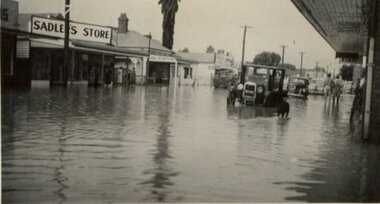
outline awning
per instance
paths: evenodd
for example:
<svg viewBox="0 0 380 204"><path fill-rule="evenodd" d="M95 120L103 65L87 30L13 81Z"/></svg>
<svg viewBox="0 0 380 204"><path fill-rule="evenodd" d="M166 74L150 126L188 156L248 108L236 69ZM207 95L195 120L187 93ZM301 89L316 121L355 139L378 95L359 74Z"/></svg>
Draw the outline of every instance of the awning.
<svg viewBox="0 0 380 204"><path fill-rule="evenodd" d="M46 36L44 35L36 34L32 33L17 29L10 29L1 27L1 33L5 33L13 35L17 35L19 37L24 37L33 38L31 37L39 38L43 37L49 39L57 39L59 38Z"/></svg>
<svg viewBox="0 0 380 204"><path fill-rule="evenodd" d="M100 45L92 43L77 41L72 40L74 41L69 41L69 48L72 49L77 50L97 53L114 55L132 57L140 57L147 56L147 54L134 52L131 52L127 50L121 48L117 48L109 45ZM31 47L48 48L58 48L63 49L64 47L64 40L60 39L33 38L35 39L30 39L31 43Z"/></svg>
<svg viewBox="0 0 380 204"><path fill-rule="evenodd" d="M337 53L355 53L362 55L365 49L368 33L368 21L369 5L371 5L371 0L292 0L293 3L297 8L312 25Z"/></svg>

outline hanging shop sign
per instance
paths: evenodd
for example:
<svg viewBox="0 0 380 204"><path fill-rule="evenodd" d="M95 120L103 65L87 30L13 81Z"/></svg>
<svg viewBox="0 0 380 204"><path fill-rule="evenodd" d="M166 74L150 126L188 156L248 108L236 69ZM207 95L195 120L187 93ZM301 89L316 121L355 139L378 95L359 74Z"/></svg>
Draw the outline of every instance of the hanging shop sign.
<svg viewBox="0 0 380 204"><path fill-rule="evenodd" d="M110 27L101 26L74 22L70 22L69 27L70 27L69 32L70 33L69 37L70 39L90 41L98 42L102 43L111 44L112 34L112 28ZM64 38L65 30L65 24L63 20L52 19L34 16L32 16L31 32L37 34L45 35L60 38Z"/></svg>

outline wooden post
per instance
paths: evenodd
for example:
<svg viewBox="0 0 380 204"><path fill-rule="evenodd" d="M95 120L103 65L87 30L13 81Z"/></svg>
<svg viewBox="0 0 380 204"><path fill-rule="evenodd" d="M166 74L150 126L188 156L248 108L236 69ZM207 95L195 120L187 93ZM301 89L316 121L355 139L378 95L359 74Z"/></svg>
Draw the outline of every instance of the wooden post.
<svg viewBox="0 0 380 204"><path fill-rule="evenodd" d="M99 84L104 85L104 67L105 63L104 60L105 62L105 57L104 53L102 53L102 57L101 70L101 75L100 80L101 78L101 83Z"/></svg>
<svg viewBox="0 0 380 204"><path fill-rule="evenodd" d="M71 63L71 86L73 85L74 77L75 63L75 50L72 50Z"/></svg>
<svg viewBox="0 0 380 204"><path fill-rule="evenodd" d="M70 0L65 0L65 29L64 48L64 57L63 76L63 86L67 86L68 71L68 67L69 49L69 45L68 47L69 41L69 32L70 26L69 28L70 16L70 11L69 13L70 7Z"/></svg>

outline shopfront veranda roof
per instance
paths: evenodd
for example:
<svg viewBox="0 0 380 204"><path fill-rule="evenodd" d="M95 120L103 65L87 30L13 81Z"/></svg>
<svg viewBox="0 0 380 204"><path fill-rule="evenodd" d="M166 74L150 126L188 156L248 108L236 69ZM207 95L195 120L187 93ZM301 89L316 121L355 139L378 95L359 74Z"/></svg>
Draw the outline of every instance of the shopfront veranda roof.
<svg viewBox="0 0 380 204"><path fill-rule="evenodd" d="M129 51L123 48L119 48L111 46L104 44L85 41L75 40L70 40L69 43L69 48L73 50L89 52L106 54L113 55L132 57L137 57L148 56L148 52L138 51ZM31 48L50 48L55 49L59 48L63 49L64 47L64 40L62 39L35 38L34 38L30 38L31 44Z"/></svg>
<svg viewBox="0 0 380 204"><path fill-rule="evenodd" d="M293 3L297 8L319 33L330 45L336 52L337 56L342 53L363 55L368 39L368 24L370 5L372 5L372 0L292 0Z"/></svg>

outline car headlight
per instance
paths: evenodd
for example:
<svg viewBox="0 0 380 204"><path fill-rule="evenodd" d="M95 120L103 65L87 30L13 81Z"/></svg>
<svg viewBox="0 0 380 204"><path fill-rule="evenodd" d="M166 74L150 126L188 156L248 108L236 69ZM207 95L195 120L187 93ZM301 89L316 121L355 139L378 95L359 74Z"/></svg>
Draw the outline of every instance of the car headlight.
<svg viewBox="0 0 380 204"><path fill-rule="evenodd" d="M240 83L237 88L238 90L242 90L244 87L244 85Z"/></svg>
<svg viewBox="0 0 380 204"><path fill-rule="evenodd" d="M263 87L258 87L257 90L258 93L262 93L263 91Z"/></svg>

